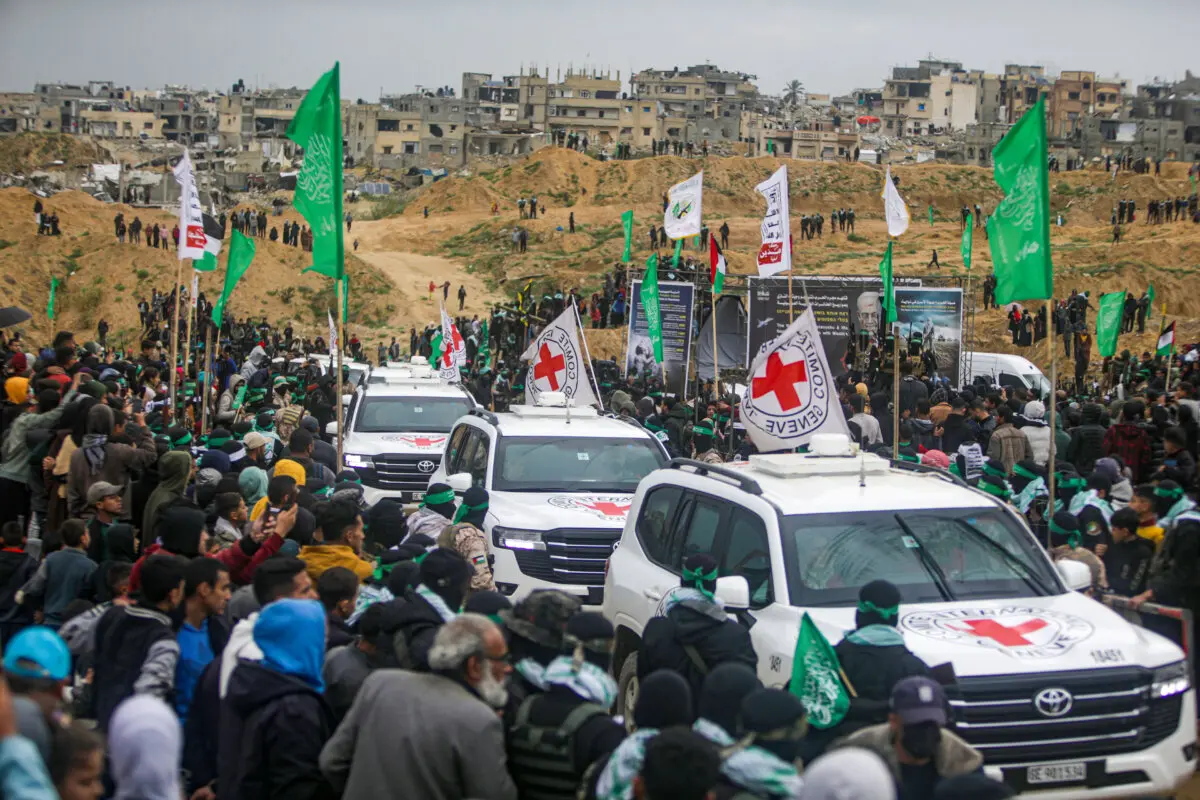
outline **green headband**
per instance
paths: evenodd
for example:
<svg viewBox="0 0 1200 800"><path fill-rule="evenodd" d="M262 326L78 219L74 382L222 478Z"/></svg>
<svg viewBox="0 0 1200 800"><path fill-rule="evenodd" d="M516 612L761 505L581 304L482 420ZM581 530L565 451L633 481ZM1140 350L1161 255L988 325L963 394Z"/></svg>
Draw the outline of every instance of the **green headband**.
<svg viewBox="0 0 1200 800"><path fill-rule="evenodd" d="M661 432L664 430L663 427L654 424L647 421L643 424L647 430L651 432Z"/></svg>
<svg viewBox="0 0 1200 800"><path fill-rule="evenodd" d="M1081 540L1081 534L1077 531L1069 531L1057 525L1051 517L1048 524L1049 530L1053 533L1067 537L1068 546L1073 549L1077 548Z"/></svg>
<svg viewBox="0 0 1200 800"><path fill-rule="evenodd" d="M710 427L698 425L693 427L693 433L696 435L706 436L710 438L714 436L714 430Z"/></svg>
<svg viewBox="0 0 1200 800"><path fill-rule="evenodd" d="M426 550L426 551L417 556L413 559L413 563L420 565L428 556L431 550Z"/></svg>
<svg viewBox="0 0 1200 800"><path fill-rule="evenodd" d="M464 501L458 508L455 513L452 523L458 523L470 513L474 511L486 511L488 508L488 503L486 502L476 505L467 505Z"/></svg>
<svg viewBox="0 0 1200 800"><path fill-rule="evenodd" d="M233 440L232 437L212 437L210 436L207 441L207 446L213 449L218 448Z"/></svg>
<svg viewBox="0 0 1200 800"><path fill-rule="evenodd" d="M858 603L858 610L867 613L874 613L886 620L898 616L899 606L887 607L880 607L869 601L860 599Z"/></svg>
<svg viewBox="0 0 1200 800"><path fill-rule="evenodd" d="M1058 488L1079 490L1087 487L1087 480L1081 477L1076 477L1074 478L1059 478L1057 485Z"/></svg>
<svg viewBox="0 0 1200 800"><path fill-rule="evenodd" d="M427 494L420 505L420 507L425 507L431 505L443 505L453 503L455 499L455 494L453 490L448 489L435 494Z"/></svg>
<svg viewBox="0 0 1200 800"><path fill-rule="evenodd" d="M682 572L682 576L685 583L692 586L697 589L705 596L711 600L715 599L713 593L704 588L704 583L709 582L715 582L718 577L718 568L714 567L710 572L706 573L702 572L700 568L693 570L689 570L685 567Z"/></svg>
<svg viewBox="0 0 1200 800"><path fill-rule="evenodd" d="M1164 498L1177 500L1183 496L1184 492L1183 488L1171 489L1166 489L1156 486L1154 489L1155 496Z"/></svg>
<svg viewBox="0 0 1200 800"><path fill-rule="evenodd" d="M985 461L982 469L984 473L992 475L996 477L1005 478L1007 477L1007 473L1002 469L998 469L992 466L989 462Z"/></svg>
<svg viewBox="0 0 1200 800"><path fill-rule="evenodd" d="M981 480L978 484L978 487L991 495L1004 500L1008 499L1011 493L1002 486L997 486L990 482Z"/></svg>
<svg viewBox="0 0 1200 800"><path fill-rule="evenodd" d="M381 558L377 558L374 572L372 576L375 581L379 582L383 580L386 576L390 574L397 564L402 562L397 561L384 565Z"/></svg>
<svg viewBox="0 0 1200 800"><path fill-rule="evenodd" d="M1015 464L1013 470L1013 475L1022 477L1030 480L1034 480L1041 476L1023 467L1019 464Z"/></svg>
<svg viewBox="0 0 1200 800"><path fill-rule="evenodd" d="M186 432L177 439L171 441L171 446L180 446L189 444L194 440L191 434Z"/></svg>

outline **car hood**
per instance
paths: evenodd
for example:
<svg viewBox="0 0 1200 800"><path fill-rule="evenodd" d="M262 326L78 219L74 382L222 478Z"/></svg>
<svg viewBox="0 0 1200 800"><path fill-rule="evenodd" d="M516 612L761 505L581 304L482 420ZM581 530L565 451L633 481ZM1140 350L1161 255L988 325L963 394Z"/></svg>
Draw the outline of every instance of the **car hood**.
<svg viewBox="0 0 1200 800"><path fill-rule="evenodd" d="M617 532L623 528L633 499L633 494L552 492L548 493L514 492L494 492L490 494L487 522L492 525L533 530L550 530L560 528L599 529L607 528Z"/></svg>
<svg viewBox="0 0 1200 800"><path fill-rule="evenodd" d="M1182 651L1171 642L1130 623L1109 608L1079 593L1072 592L1056 596L912 605L902 605L898 626L909 649L931 666L951 661L958 676L1052 672L1118 666L1158 667L1184 658ZM775 637L780 654L790 662L803 608L776 606L755 614L762 622L771 617L773 630L778 625L790 625L789 635ZM810 616L831 643L835 643L854 627L854 608L822 609L807 609Z"/></svg>
<svg viewBox="0 0 1200 800"><path fill-rule="evenodd" d="M439 461L449 437L447 433L370 433L352 432L344 439L344 452L365 455L391 455L395 454L428 455L435 461Z"/></svg>

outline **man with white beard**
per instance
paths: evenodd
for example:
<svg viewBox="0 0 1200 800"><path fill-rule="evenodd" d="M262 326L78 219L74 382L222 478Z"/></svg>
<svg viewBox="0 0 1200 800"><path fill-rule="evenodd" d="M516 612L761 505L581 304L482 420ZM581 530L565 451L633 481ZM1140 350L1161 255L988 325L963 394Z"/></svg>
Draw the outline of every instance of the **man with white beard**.
<svg viewBox="0 0 1200 800"><path fill-rule="evenodd" d="M505 705L508 695L506 686L512 669L507 643L499 627L485 616L465 613L441 625L429 653L430 674L393 669L377 670L367 678L345 718L322 751L319 762L322 773L344 800L373 800L390 797L419 797L425 800L457 800L468 797L480 800L517 800L517 790L507 770L503 727L497 711Z"/></svg>

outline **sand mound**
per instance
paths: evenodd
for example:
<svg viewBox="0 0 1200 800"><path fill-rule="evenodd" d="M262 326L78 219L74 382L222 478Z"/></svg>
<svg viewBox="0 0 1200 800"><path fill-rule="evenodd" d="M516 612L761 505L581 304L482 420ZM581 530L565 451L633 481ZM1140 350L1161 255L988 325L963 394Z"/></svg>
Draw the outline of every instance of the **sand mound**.
<svg viewBox="0 0 1200 800"><path fill-rule="evenodd" d="M61 134L24 133L14 136L0 137L0 173L27 173L36 169L56 168L52 162L59 161L65 162L58 167L79 167L110 160L102 148L87 138Z"/></svg>

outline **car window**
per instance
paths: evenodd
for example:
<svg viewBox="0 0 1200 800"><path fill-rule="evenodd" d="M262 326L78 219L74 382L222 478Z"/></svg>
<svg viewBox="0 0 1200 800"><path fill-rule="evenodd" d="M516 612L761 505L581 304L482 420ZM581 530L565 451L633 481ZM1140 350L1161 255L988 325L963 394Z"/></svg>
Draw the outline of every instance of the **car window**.
<svg viewBox="0 0 1200 800"><path fill-rule="evenodd" d="M773 600L769 546L766 528L760 517L744 509L738 508L733 511L728 529L729 533L723 556L720 560L720 576L740 575L748 581L752 607L764 607Z"/></svg>
<svg viewBox="0 0 1200 800"><path fill-rule="evenodd" d="M659 487L648 492L642 504L635 528L640 544L649 559L659 565L677 572L680 558L672 532L681 500L682 491L674 487Z"/></svg>
<svg viewBox="0 0 1200 800"><path fill-rule="evenodd" d="M722 505L715 499L697 495L692 503L685 534L683 551L680 560L675 566L680 568L684 559L697 554L714 554L717 536L720 530L723 512Z"/></svg>
<svg viewBox="0 0 1200 800"><path fill-rule="evenodd" d="M999 385L1003 387L1019 387L1024 388L1025 384L1020 378L1012 374L1004 372L1001 372L999 378Z"/></svg>
<svg viewBox="0 0 1200 800"><path fill-rule="evenodd" d="M454 474L459 471L458 466L461 462L462 454L465 448L465 444L472 429L470 425L461 425L453 431L446 452L446 472L447 476Z"/></svg>
<svg viewBox="0 0 1200 800"><path fill-rule="evenodd" d="M486 432L476 429L472 435L473 445L469 447L464 459L462 470L472 475L472 486L483 487L486 483L486 475L490 445L490 438Z"/></svg>

